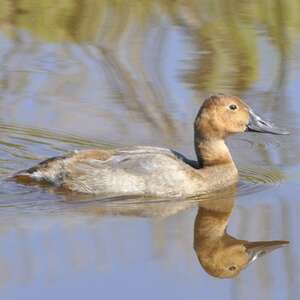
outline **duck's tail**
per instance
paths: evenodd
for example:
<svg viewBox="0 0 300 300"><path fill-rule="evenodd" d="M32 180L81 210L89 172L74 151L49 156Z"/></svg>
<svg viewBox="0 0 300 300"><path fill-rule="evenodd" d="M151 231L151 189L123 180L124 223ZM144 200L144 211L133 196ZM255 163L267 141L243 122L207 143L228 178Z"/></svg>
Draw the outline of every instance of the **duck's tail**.
<svg viewBox="0 0 300 300"><path fill-rule="evenodd" d="M24 184L29 184L33 182L45 182L54 184L59 185L61 181L61 175L63 171L64 167L64 161L70 156L66 155L67 156L60 156L47 159L34 166L30 168L19 171L11 176L9 179Z"/></svg>

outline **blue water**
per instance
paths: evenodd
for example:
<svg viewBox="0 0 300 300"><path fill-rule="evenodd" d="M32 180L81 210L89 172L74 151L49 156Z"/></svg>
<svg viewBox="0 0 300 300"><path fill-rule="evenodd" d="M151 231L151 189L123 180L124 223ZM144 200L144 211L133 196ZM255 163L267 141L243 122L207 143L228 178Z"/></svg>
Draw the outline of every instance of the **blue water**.
<svg viewBox="0 0 300 300"><path fill-rule="evenodd" d="M0 190L0 287L1 299L118 299L202 299L300 299L299 290L299 202L300 158L299 154L300 112L298 89L300 83L299 6L296 1L281 2L255 1L248 4L237 1L188 1L184 3L163 1L95 2L69 0L58 5L49 1L0 4L0 91L0 175L2 180ZM290 245L261 258L233 279L218 279L207 274L200 265L193 249L194 223L198 202L180 201L148 204L135 198L129 203L98 197L90 199L70 196L34 186L27 187L3 181L8 175L48 157L58 155L71 150L98 147L108 148L126 145L153 145L171 148L194 158L193 147L193 120L205 96L217 92L224 92L240 96L259 113L290 131L290 136L272 136L253 134L234 136L227 142L241 173L241 180L228 230L235 237L252 241L279 239L290 241Z"/></svg>

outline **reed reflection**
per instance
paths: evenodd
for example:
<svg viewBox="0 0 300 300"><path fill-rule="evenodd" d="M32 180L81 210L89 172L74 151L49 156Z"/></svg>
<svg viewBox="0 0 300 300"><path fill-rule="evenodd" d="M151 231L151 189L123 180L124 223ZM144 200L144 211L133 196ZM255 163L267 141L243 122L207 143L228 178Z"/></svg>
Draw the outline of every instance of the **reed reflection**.
<svg viewBox="0 0 300 300"><path fill-rule="evenodd" d="M138 140L145 144L166 144L175 147L190 143L190 137L186 134L191 117L203 98L203 94L219 91L250 95L262 93L255 86L261 86L265 94L252 100L262 102L264 110L279 116L278 111L286 114L290 105L278 105L272 91L285 87L290 70L287 63L297 51L294 36L299 36L299 3L294 0L287 2L254 1L250 3L238 1L216 1L211 5L211 1L131 1L127 3L106 1L84 1L64 0L58 6L49 1L32 1L18 2L4 1L0 3L0 61L2 65L0 72L1 119L6 122L41 128L64 130L84 136L98 136L109 142L134 143ZM270 47L276 51L270 53L278 72L268 68L260 52L261 47ZM262 69L274 84L269 88L268 83L260 79ZM190 89L180 87L181 83L196 91L197 97L189 98ZM258 155L272 161L269 151ZM282 159L288 155L279 149L278 154ZM23 108L31 106L26 115Z"/></svg>
<svg viewBox="0 0 300 300"><path fill-rule="evenodd" d="M227 233L227 226L234 207L235 200L236 188L232 186L223 197L211 199L200 203L195 221L194 232L194 249L201 265L207 273L213 276L221 278L226 278L235 277L251 263L258 258L271 252L289 243L290 242L282 240L262 241L258 241L252 242L236 238Z"/></svg>

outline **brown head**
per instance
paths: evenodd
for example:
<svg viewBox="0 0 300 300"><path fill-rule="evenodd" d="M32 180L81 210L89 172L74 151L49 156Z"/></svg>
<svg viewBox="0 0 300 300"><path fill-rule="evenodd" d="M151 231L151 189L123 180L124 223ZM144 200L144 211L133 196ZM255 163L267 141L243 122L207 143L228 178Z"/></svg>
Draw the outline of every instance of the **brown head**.
<svg viewBox="0 0 300 300"><path fill-rule="evenodd" d="M250 242L246 240L238 239L228 234L226 228L234 206L236 186L230 188L222 191L222 196L216 193L216 197L200 203L194 226L194 249L201 265L207 273L215 277L222 278L231 278L239 275L239 273L258 258L284 246L290 242L284 240L262 241Z"/></svg>
<svg viewBox="0 0 300 300"><path fill-rule="evenodd" d="M213 245L208 253L202 248L202 252L197 252L199 261L206 272L215 277L222 278L230 278L235 277L251 263L257 260L256 259L288 244L288 241L270 241L250 242L236 239L228 235L224 235L223 238L216 242L214 246Z"/></svg>
<svg viewBox="0 0 300 300"><path fill-rule="evenodd" d="M247 131L252 131L277 134L287 134L288 132L279 129L269 122L264 120L256 114L253 111L248 105L239 98L234 96L228 96L221 94L212 96L205 100L195 120L194 126L196 139L224 139L228 136L235 133L241 133Z"/></svg>

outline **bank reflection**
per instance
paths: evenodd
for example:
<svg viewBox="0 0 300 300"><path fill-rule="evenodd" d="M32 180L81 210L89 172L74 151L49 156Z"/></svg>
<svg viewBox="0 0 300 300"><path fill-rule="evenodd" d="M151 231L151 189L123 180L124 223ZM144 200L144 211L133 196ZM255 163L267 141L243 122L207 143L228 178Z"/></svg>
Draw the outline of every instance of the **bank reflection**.
<svg viewBox="0 0 300 300"><path fill-rule="evenodd" d="M233 187L225 192L227 193L223 197L211 199L200 203L195 221L194 230L194 249L198 257L200 263L206 272L213 276L221 278L228 278L236 276L251 263L255 261L260 257L269 253L290 243L284 240L258 241L251 242L246 240L236 238L227 233L227 226L235 204L236 187Z"/></svg>

